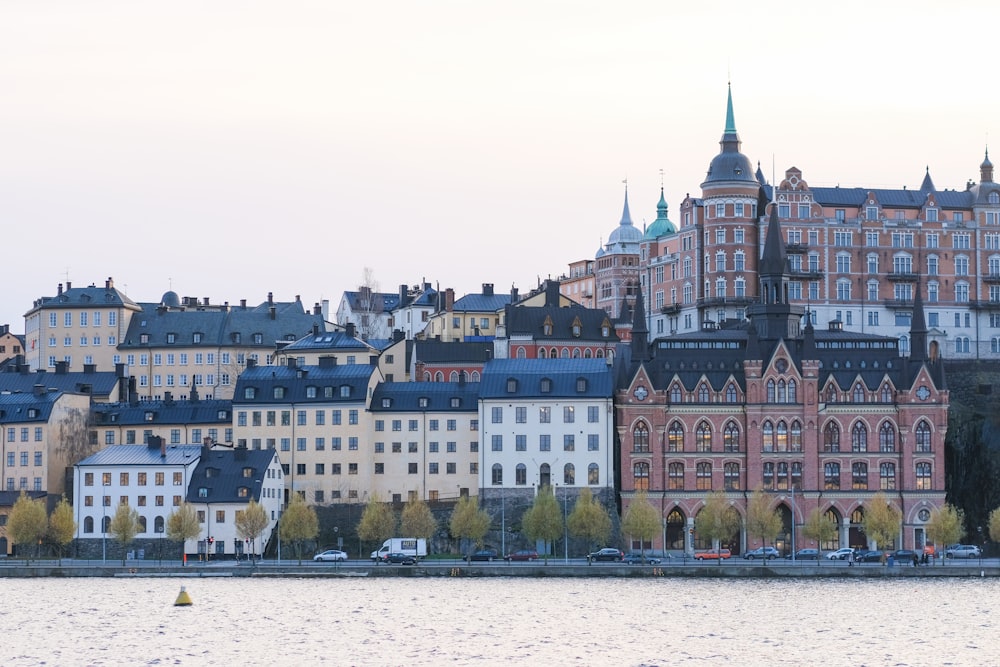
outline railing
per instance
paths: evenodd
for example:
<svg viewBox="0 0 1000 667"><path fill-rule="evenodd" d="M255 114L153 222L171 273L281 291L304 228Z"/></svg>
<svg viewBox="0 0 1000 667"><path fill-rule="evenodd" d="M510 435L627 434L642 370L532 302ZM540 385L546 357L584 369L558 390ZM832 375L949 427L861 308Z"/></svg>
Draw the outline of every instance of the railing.
<svg viewBox="0 0 1000 667"><path fill-rule="evenodd" d="M889 272L886 277L890 282L916 282L918 277L916 273L908 272Z"/></svg>

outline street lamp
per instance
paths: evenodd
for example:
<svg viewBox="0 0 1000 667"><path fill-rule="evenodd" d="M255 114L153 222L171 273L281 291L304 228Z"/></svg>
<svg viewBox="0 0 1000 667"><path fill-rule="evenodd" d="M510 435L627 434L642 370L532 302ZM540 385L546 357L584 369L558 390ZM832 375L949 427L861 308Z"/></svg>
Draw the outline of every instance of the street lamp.
<svg viewBox="0 0 1000 667"><path fill-rule="evenodd" d="M107 520L106 513L110 498L107 489L110 485L110 473L102 473L102 485L104 488L104 492L102 496L102 562L106 563L106 548Z"/></svg>
<svg viewBox="0 0 1000 667"><path fill-rule="evenodd" d="M564 516L564 561L568 563L568 535L567 512L567 506L568 488L564 486L564 496L563 500Z"/></svg>

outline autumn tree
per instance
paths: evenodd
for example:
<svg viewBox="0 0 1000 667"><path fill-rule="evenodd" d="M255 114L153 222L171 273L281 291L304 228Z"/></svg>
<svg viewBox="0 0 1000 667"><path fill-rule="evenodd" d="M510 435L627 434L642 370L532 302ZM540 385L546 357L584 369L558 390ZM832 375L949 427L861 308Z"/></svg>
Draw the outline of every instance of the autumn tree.
<svg viewBox="0 0 1000 667"><path fill-rule="evenodd" d="M944 549L946 545L958 542L964 535L964 527L965 519L963 511L950 504L946 504L941 507L936 508L932 511L925 528L927 535L939 550L939 555L943 566L945 563L945 554ZM995 509L990 516L990 535L1000 534L1000 516ZM993 521L996 518L998 522L995 534Z"/></svg>
<svg viewBox="0 0 1000 667"><path fill-rule="evenodd" d="M695 529L700 538L709 540L715 545L727 540L738 532L740 524L740 520L738 515L731 505L725 493L721 491L715 491L708 494L705 500L705 504L695 518ZM723 559L718 558L719 566Z"/></svg>
<svg viewBox="0 0 1000 667"><path fill-rule="evenodd" d="M24 555L26 562L30 562L28 546L33 546L37 555L38 545L45 535L48 528L47 518L44 503L32 499L22 490L9 513L7 524L7 535L14 544L25 549L18 549L18 555Z"/></svg>
<svg viewBox="0 0 1000 667"><path fill-rule="evenodd" d="M872 498L865 509L862 528L867 537L875 543L877 548L883 548L891 544L895 538L899 534L902 517L901 511L889 502L887 496L880 490Z"/></svg>
<svg viewBox="0 0 1000 667"><path fill-rule="evenodd" d="M383 502L377 493L373 493L370 497L362 514L357 530L358 536L363 540L381 545L385 540L393 536L395 531L396 521L392 509L388 503ZM359 554L359 558L364 556Z"/></svg>
<svg viewBox="0 0 1000 667"><path fill-rule="evenodd" d="M290 501L280 520L280 535L283 542L292 546L299 565L302 565L302 555L306 541L315 539L319 531L319 524L317 515L314 509L306 503L303 497L298 493L293 493Z"/></svg>
<svg viewBox="0 0 1000 667"><path fill-rule="evenodd" d="M66 546L72 541L75 535L77 526L74 517L73 508L63 495L50 516L47 537L57 550L57 556L61 559Z"/></svg>
<svg viewBox="0 0 1000 667"><path fill-rule="evenodd" d="M450 531L452 535L460 540L464 539L468 541L470 545L480 545L489 528L491 521L489 514L484 510L479 508L477 499L466 495L461 497L453 510L450 521Z"/></svg>
<svg viewBox="0 0 1000 667"><path fill-rule="evenodd" d="M838 535L838 526L836 522L830 515L818 508L814 508L810 513L803 527L803 535L809 539L815 540L817 547L817 564L822 563L821 552L822 543L834 540Z"/></svg>
<svg viewBox="0 0 1000 667"><path fill-rule="evenodd" d="M433 537L437 529L437 522L427 504L422 499L416 498L406 503L401 513L400 528L402 536L421 538L429 540Z"/></svg>
<svg viewBox="0 0 1000 667"><path fill-rule="evenodd" d="M195 508L189 502L184 502L168 516L166 528L166 535L169 540L180 542L182 555L184 555L187 541L197 539L200 535L201 529Z"/></svg>
<svg viewBox="0 0 1000 667"><path fill-rule="evenodd" d="M659 511L649 502L646 491L642 490L637 493L630 503L622 520L622 531L633 539L638 539L643 560L645 559L644 544L651 541L653 537L659 532L662 523Z"/></svg>
<svg viewBox="0 0 1000 667"><path fill-rule="evenodd" d="M1000 508L996 508L989 514L988 525L989 536L994 541L1000 542Z"/></svg>
<svg viewBox="0 0 1000 667"><path fill-rule="evenodd" d="M782 529L782 522L780 514L777 509L771 507L772 498L759 486L753 490L747 503L746 531L748 535L760 538L762 546L766 546L769 540L772 544Z"/></svg>
<svg viewBox="0 0 1000 667"><path fill-rule="evenodd" d="M250 557L253 561L255 551L256 541L267 526L269 521L264 508L252 498L245 509L236 513L235 525L237 536L241 539L249 542L251 546Z"/></svg>
<svg viewBox="0 0 1000 667"><path fill-rule="evenodd" d="M109 535L122 546L122 565L125 566L127 548L135 538L140 529L140 517L138 511L125 503L120 503L110 522L108 531Z"/></svg>
<svg viewBox="0 0 1000 667"><path fill-rule="evenodd" d="M594 497L588 486L581 489L573 510L569 515L567 525L569 533L575 537L586 539L589 549L606 541L610 534L612 526L610 516L598 499Z"/></svg>
<svg viewBox="0 0 1000 667"><path fill-rule="evenodd" d="M531 540L541 540L545 543L544 556L546 566L551 543L564 534L563 514L555 497L551 486L545 485L539 489L532 506L524 514L522 518L522 528L526 536Z"/></svg>

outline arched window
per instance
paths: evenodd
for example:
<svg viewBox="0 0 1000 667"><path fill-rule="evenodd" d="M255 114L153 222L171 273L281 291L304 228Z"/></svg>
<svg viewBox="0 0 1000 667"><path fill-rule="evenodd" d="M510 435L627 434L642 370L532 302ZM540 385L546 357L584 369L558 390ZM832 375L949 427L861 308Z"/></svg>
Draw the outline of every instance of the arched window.
<svg viewBox="0 0 1000 667"><path fill-rule="evenodd" d="M726 490L738 490L741 488L740 479L740 469L738 463L731 462L724 465L724 485Z"/></svg>
<svg viewBox="0 0 1000 667"><path fill-rule="evenodd" d="M786 422L782 420L777 423L777 429L776 450L780 452L788 452L788 430Z"/></svg>
<svg viewBox="0 0 1000 667"><path fill-rule="evenodd" d="M917 425L914 431L915 439L915 452L926 453L931 452L931 431L929 425L925 420L921 420Z"/></svg>
<svg viewBox="0 0 1000 667"><path fill-rule="evenodd" d="M572 354L572 358L577 359L581 358L581 352L579 348L574 348Z"/></svg>
<svg viewBox="0 0 1000 667"><path fill-rule="evenodd" d="M794 379L790 379L787 386L788 388L788 403L797 403L797 385Z"/></svg>
<svg viewBox="0 0 1000 667"><path fill-rule="evenodd" d="M787 403L787 387L784 380L779 380L777 390L777 403Z"/></svg>
<svg viewBox="0 0 1000 667"><path fill-rule="evenodd" d="M728 422L724 428L724 452L740 452L739 431L737 425L733 422Z"/></svg>
<svg viewBox="0 0 1000 667"><path fill-rule="evenodd" d="M526 358L526 351L524 347L517 347L516 350L515 354L515 358L522 359Z"/></svg>
<svg viewBox="0 0 1000 667"><path fill-rule="evenodd" d="M549 357L553 359L557 358L558 357L558 353L556 348L551 348L549 353Z"/></svg>
<svg viewBox="0 0 1000 667"><path fill-rule="evenodd" d="M698 402L706 403L710 401L709 390L707 384L703 383L698 387Z"/></svg>
<svg viewBox="0 0 1000 667"><path fill-rule="evenodd" d="M111 520L111 517L105 516L102 520L102 533L106 534L108 533Z"/></svg>
<svg viewBox="0 0 1000 667"><path fill-rule="evenodd" d="M712 435L710 427L707 422L701 422L696 429L696 452L711 452L711 445Z"/></svg>
<svg viewBox="0 0 1000 667"><path fill-rule="evenodd" d="M775 383L773 379L769 379L766 384L766 403L776 403L776 387Z"/></svg>
<svg viewBox="0 0 1000 667"><path fill-rule="evenodd" d="M147 518L140 515L138 519L139 530L138 531L139 534L143 534L147 532Z"/></svg>
<svg viewBox="0 0 1000 667"><path fill-rule="evenodd" d="M479 371L478 371L473 370L471 374L471 381L474 382L479 382L481 378Z"/></svg>
<svg viewBox="0 0 1000 667"><path fill-rule="evenodd" d="M837 402L837 391L835 386L831 384L828 387L826 391L826 402L831 403Z"/></svg>
<svg viewBox="0 0 1000 667"><path fill-rule="evenodd" d="M797 461L791 463L791 485L796 490L802 490L802 463Z"/></svg>
<svg viewBox="0 0 1000 667"><path fill-rule="evenodd" d="M824 489L829 490L840 490L840 464L836 462L828 462L824 464Z"/></svg>
<svg viewBox="0 0 1000 667"><path fill-rule="evenodd" d="M824 429L823 450L825 452L831 453L840 452L840 430L838 425L834 422L830 422Z"/></svg>
<svg viewBox="0 0 1000 667"><path fill-rule="evenodd" d="M880 490L895 490L896 486L896 472L894 463L888 462L882 462L879 467L880 471Z"/></svg>
<svg viewBox="0 0 1000 667"><path fill-rule="evenodd" d="M776 478L777 488L780 490L787 490L789 487L789 469L787 461L779 461L777 464L777 473Z"/></svg>
<svg viewBox="0 0 1000 667"><path fill-rule="evenodd" d="M879 451L885 453L895 452L896 432L894 428L890 423L887 422L882 424L879 431Z"/></svg>
<svg viewBox="0 0 1000 667"><path fill-rule="evenodd" d="M852 464L852 489L857 490L868 490L868 468L866 463L862 462L856 462Z"/></svg>
<svg viewBox="0 0 1000 667"><path fill-rule="evenodd" d="M91 517L86 517L84 520L83 533L94 533L94 519Z"/></svg>
<svg viewBox="0 0 1000 667"><path fill-rule="evenodd" d="M435 374L435 381L439 382L443 382L444 380L444 376L442 371L437 371Z"/></svg>
<svg viewBox="0 0 1000 667"><path fill-rule="evenodd" d="M584 351L584 355L583 355L585 359L589 359L593 357L592 352L590 348L586 348Z"/></svg>
<svg viewBox="0 0 1000 667"><path fill-rule="evenodd" d="M854 386L852 401L856 403L861 403L865 402L865 396L864 387L859 383Z"/></svg>
<svg viewBox="0 0 1000 667"><path fill-rule="evenodd" d="M634 489L637 491L644 490L649 491L649 464L646 462L636 462L633 467L633 477Z"/></svg>
<svg viewBox="0 0 1000 667"><path fill-rule="evenodd" d="M867 428L863 422L857 422L852 429L852 452L867 452Z"/></svg>
<svg viewBox="0 0 1000 667"><path fill-rule="evenodd" d="M765 489L774 490L774 462L765 462L762 467L762 484Z"/></svg>
<svg viewBox="0 0 1000 667"><path fill-rule="evenodd" d="M543 463L539 468L539 486L542 487L551 485L551 478L550 465L547 463Z"/></svg>
<svg viewBox="0 0 1000 667"><path fill-rule="evenodd" d="M667 450L670 452L680 452L684 451L684 440L683 429L680 423L676 421L669 426L667 437L668 437L668 445Z"/></svg>
<svg viewBox="0 0 1000 667"><path fill-rule="evenodd" d="M501 464L495 463L492 467L492 485L503 485L503 469Z"/></svg>
<svg viewBox="0 0 1000 667"><path fill-rule="evenodd" d="M161 515L154 518L154 533L164 533L164 519Z"/></svg>
<svg viewBox="0 0 1000 667"><path fill-rule="evenodd" d="M449 376L449 381L454 383L459 381L458 371L452 371Z"/></svg>
<svg viewBox="0 0 1000 667"><path fill-rule="evenodd" d="M560 358L565 359L566 359L570 358L570 354L568 348L562 348L560 352Z"/></svg>
<svg viewBox="0 0 1000 667"><path fill-rule="evenodd" d="M588 485L599 485L600 481L599 466L595 463L591 463L588 467Z"/></svg>
<svg viewBox="0 0 1000 667"><path fill-rule="evenodd" d="M685 488L684 479L684 467L682 463L677 462L669 463L668 470L668 489L673 490L682 490Z"/></svg>
<svg viewBox="0 0 1000 667"><path fill-rule="evenodd" d="M575 485L575 466L571 463L567 463L564 467L564 484L569 485Z"/></svg>
<svg viewBox="0 0 1000 667"><path fill-rule="evenodd" d="M765 421L762 428L762 451L767 452L773 452L775 447L774 436L774 425L769 421Z"/></svg>
<svg viewBox="0 0 1000 667"><path fill-rule="evenodd" d="M649 432L648 428L644 422L639 422L635 427L633 431L633 452L649 452Z"/></svg>
<svg viewBox="0 0 1000 667"><path fill-rule="evenodd" d="M802 452L802 427L799 421L796 420L791 423L789 442L789 452Z"/></svg>
<svg viewBox="0 0 1000 667"><path fill-rule="evenodd" d="M892 403L892 391L889 385L885 383L881 390L881 402L886 403Z"/></svg>
<svg viewBox="0 0 1000 667"><path fill-rule="evenodd" d="M425 371L424 376L424 380L428 382L432 381L432 376L430 371Z"/></svg>
<svg viewBox="0 0 1000 667"><path fill-rule="evenodd" d="M699 490L712 490L712 472L711 463L705 462L697 463L696 470L696 488Z"/></svg>
<svg viewBox="0 0 1000 667"><path fill-rule="evenodd" d="M522 486L526 485L526 480L527 476L526 471L526 465L522 463L518 463L516 467L515 472L515 485Z"/></svg>
<svg viewBox="0 0 1000 667"><path fill-rule="evenodd" d="M682 395L680 385L674 382L670 389L670 402L674 403L678 403L682 402Z"/></svg>
<svg viewBox="0 0 1000 667"><path fill-rule="evenodd" d="M727 403L737 403L737 391L735 386L732 382L726 387L725 399Z"/></svg>
<svg viewBox="0 0 1000 667"><path fill-rule="evenodd" d="M541 359L545 359L547 354L545 348L539 348L538 353L538 358Z"/></svg>
<svg viewBox="0 0 1000 667"><path fill-rule="evenodd" d="M931 463L925 462L916 463L916 488L919 490L932 490L932 468Z"/></svg>

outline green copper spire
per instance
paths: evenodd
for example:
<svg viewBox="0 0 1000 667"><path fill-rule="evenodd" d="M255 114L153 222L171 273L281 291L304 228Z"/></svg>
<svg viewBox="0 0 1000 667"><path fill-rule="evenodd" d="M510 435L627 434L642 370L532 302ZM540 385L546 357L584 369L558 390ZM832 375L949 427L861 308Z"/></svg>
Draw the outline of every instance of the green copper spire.
<svg viewBox="0 0 1000 667"><path fill-rule="evenodd" d="M736 133L737 131L735 126L732 96L731 83L727 84L728 90L727 109L725 127L724 133Z"/></svg>

